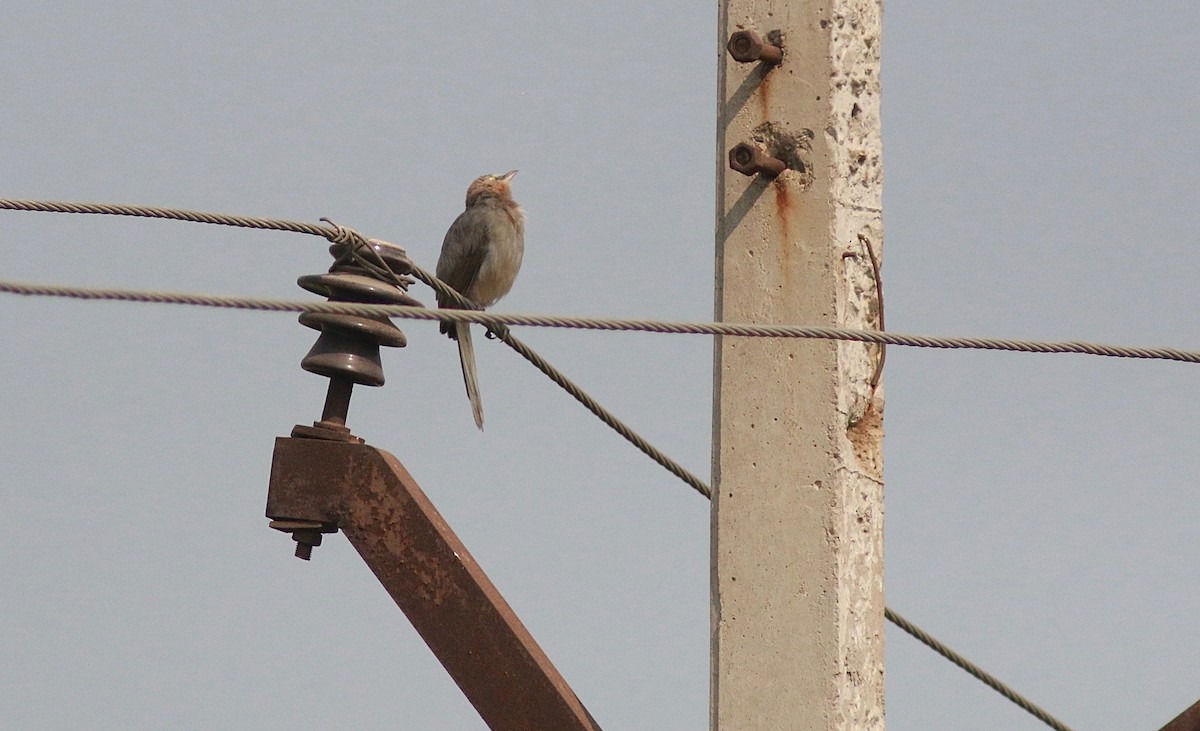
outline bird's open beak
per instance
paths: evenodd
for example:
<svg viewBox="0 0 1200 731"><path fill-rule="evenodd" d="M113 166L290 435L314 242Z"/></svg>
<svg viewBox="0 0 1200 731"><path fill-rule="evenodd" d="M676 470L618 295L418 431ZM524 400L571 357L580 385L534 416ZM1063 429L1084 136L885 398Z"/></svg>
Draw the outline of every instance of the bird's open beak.
<svg viewBox="0 0 1200 731"><path fill-rule="evenodd" d="M500 176L499 175L499 180L507 182L517 174L519 170L512 170Z"/></svg>

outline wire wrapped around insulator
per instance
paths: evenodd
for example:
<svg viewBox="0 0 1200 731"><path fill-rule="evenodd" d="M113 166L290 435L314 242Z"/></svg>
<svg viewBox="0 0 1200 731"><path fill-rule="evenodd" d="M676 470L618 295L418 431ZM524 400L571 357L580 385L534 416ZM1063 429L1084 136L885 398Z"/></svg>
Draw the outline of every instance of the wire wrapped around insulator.
<svg viewBox="0 0 1200 731"><path fill-rule="evenodd" d="M387 317L308 312L299 317L301 324L320 331L321 335L300 364L305 370L331 378L337 378L368 386L382 386L385 382L379 347L404 347L407 341L402 331ZM350 251L355 243L331 245L330 252L336 260L328 273L302 276L296 282L306 290L326 297L332 302L346 302L424 306L406 292L412 265L403 247L381 241L370 241L366 252ZM391 275L387 281L380 279L377 273L382 265Z"/></svg>

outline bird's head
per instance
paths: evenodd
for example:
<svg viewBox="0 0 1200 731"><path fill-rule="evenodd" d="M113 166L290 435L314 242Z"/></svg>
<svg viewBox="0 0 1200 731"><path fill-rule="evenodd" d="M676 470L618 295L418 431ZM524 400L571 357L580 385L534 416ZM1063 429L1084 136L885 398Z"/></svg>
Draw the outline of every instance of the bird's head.
<svg viewBox="0 0 1200 731"><path fill-rule="evenodd" d="M503 202L512 201L510 181L518 173L516 169L500 175L488 174L479 177L469 186L466 197L466 203L468 207L482 199L489 197L497 198Z"/></svg>

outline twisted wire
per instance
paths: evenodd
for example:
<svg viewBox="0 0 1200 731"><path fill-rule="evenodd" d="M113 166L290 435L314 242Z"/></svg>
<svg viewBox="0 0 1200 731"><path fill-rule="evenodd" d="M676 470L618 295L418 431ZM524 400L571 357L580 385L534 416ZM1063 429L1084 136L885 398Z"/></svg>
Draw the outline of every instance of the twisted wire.
<svg viewBox="0 0 1200 731"><path fill-rule="evenodd" d="M474 322L489 326L508 324L549 327L762 337L791 337L832 339L928 348L1001 350L1040 353L1073 353L1112 357L1173 360L1200 363L1200 353L1176 349L1115 346L1078 341L1052 342L987 338L941 337L901 335L881 331L805 326L662 322L650 320L619 320L595 318L497 314L470 311L479 308L432 274L415 265L411 274L444 296L467 309L456 314L443 311L436 318L417 308L379 309L374 313L414 319L436 319ZM182 209L134 205L79 203L21 199L0 199L0 209L46 212L135 216L301 233L320 236L334 243L355 244L348 247L358 262L392 281L403 278L391 272L368 244L369 240L353 229L322 219L326 226L281 219L207 213ZM267 306L264 299L240 298L246 309L293 310L292 306ZM869 242L863 242L867 246L878 279L878 262ZM240 307L231 300L229 304L217 304L213 306ZM193 299L203 299L205 295L186 295ZM189 301L182 304L208 304L200 301ZM157 299L144 301L167 302L173 300ZM157 293L162 297L169 297L169 293Z"/></svg>
<svg viewBox="0 0 1200 731"><path fill-rule="evenodd" d="M233 296L94 288L0 281L0 292L24 295L188 305L267 311L324 312L398 317L406 319L467 322L488 326L498 337L504 325L657 333L842 340L903 346L944 349L971 349L1050 354L1082 354L1104 357L1161 360L1200 363L1200 352L1172 348L1119 346L1078 341L1042 341L971 337L945 337L819 326L746 324L722 322L675 322L646 319L624 319L486 312L475 310L440 310L418 307L273 299ZM414 266L413 275L422 280L428 273ZM458 297L469 306L469 301Z"/></svg>
<svg viewBox="0 0 1200 731"><path fill-rule="evenodd" d="M885 608L885 617L895 625L1004 697L1057 731L1072 731L1069 727L1032 702L1027 699L917 626L889 608Z"/></svg>
<svg viewBox="0 0 1200 731"><path fill-rule="evenodd" d="M617 432L645 454L675 475L706 498L711 498L711 489L707 484L621 422L618 418L602 406L598 402L568 379L552 365L517 338L509 333L506 327L501 331L495 331L498 338L507 344L566 391L602 421Z"/></svg>
<svg viewBox="0 0 1200 731"><path fill-rule="evenodd" d="M64 202L21 199L0 199L0 209L41 212L127 216L177 220L257 229L287 231L325 237L331 240L337 232L315 224L278 219L209 213L182 209L134 205Z"/></svg>

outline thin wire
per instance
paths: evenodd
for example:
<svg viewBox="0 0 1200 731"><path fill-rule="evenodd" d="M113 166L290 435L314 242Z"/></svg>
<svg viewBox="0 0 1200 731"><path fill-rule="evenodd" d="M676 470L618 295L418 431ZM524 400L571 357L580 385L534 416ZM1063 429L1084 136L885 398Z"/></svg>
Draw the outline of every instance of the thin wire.
<svg viewBox="0 0 1200 731"><path fill-rule="evenodd" d="M711 489L706 483L662 452L642 437L630 429L589 395L573 383L543 358L510 333L505 326L502 332L496 331L497 337L515 350L570 394L586 408L633 444L645 454L682 480L706 498L711 498Z"/></svg>
<svg viewBox="0 0 1200 731"><path fill-rule="evenodd" d="M182 209L134 205L82 203L21 199L0 199L0 209L27 211L127 216L166 219L258 229L288 231L330 238L334 230L316 224L278 219L207 213Z"/></svg>
<svg viewBox="0 0 1200 731"><path fill-rule="evenodd" d="M858 238L866 250L870 260L876 292L877 316L877 329L884 332L887 328L885 323L883 285L880 262L870 238L863 234L859 234ZM880 382L886 358L886 344L880 344L879 355L870 383L871 399L873 399Z"/></svg>
<svg viewBox="0 0 1200 731"><path fill-rule="evenodd" d="M409 318L475 322L486 325L515 324L530 326L610 330L628 330L667 333L728 335L754 337L790 337L830 339L931 348L977 349L1043 353L1075 353L1102 356L1200 362L1200 353L1168 348L1146 348L1104 345L1080 341L1052 342L987 338L956 338L898 335L879 331L805 326L773 326L725 323L687 323L591 318L518 315L462 311L453 314L442 310L436 317L424 309L380 306L373 313ZM377 257L368 240L356 231L323 218L325 226L279 219L217 214L180 209L132 205L77 203L22 199L0 199L0 209L31 211L132 216L169 219L261 229L288 231L324 237L334 243L365 245L349 247L358 261L373 270L380 268L359 253L365 251ZM433 275L414 264L413 275L462 307L479 310L474 304ZM276 301L274 306L265 305L269 301L249 298L228 298L228 304L215 304L219 298L208 298L216 306L247 309L294 310L293 306ZM869 242L865 241L879 287L878 261ZM169 293L156 293L167 299L135 301L171 302ZM404 279L385 268L385 278ZM113 296L87 298L104 299L134 299ZM181 304L209 304L206 302L188 301ZM193 299L206 297L202 295L185 295ZM81 296L73 293L55 296Z"/></svg>
<svg viewBox="0 0 1200 731"><path fill-rule="evenodd" d="M1050 354L1081 354L1106 357L1160 360L1200 363L1200 352L1169 348L1132 347L1076 341L1039 341L973 337L947 337L903 334L892 332L816 326L766 325L720 322L675 322L644 319L623 319L485 312L474 310L437 310L420 307L288 300L186 293L109 289L26 283L0 280L0 292L24 295L188 305L266 311L322 312L399 317L404 319L470 322L487 326L498 336L503 325L514 325L612 331L632 331L666 334L685 334L842 340L939 349L971 349ZM414 267L413 275L420 279L429 273Z"/></svg>
<svg viewBox="0 0 1200 731"><path fill-rule="evenodd" d="M948 348L969 347L1030 352L1074 352L1121 357L1160 358L1200 363L1200 354L1166 349L1129 349L1080 343L1044 343L972 339L920 338L868 331L852 331L835 328L810 328L712 324L660 323L642 320L604 320L589 318L555 318L509 315L463 310L434 312L424 309L332 303L320 303L221 296L24 284L0 280L0 291L23 295L181 304L267 311L316 311L390 315L417 319L477 322L488 326L490 331L521 354L642 451L710 499L712 488L633 432L556 369L509 333L506 324L587 328L592 329L714 334L771 337L803 337L856 340L863 342ZM369 269L399 283L403 277L391 271L370 246L356 246L368 242L358 233L322 218L328 227L287 220L225 215L157 207L67 203L30 200L0 199L0 209L89 214L125 215L294 232L320 236L336 243L348 244L349 254ZM1054 729L1071 731L1068 727L886 606L884 617ZM462 307L474 308L473 304L439 279L414 265L412 274ZM868 243L877 286L881 287L878 261ZM1030 347L1001 347L1013 343Z"/></svg>
<svg viewBox="0 0 1200 731"><path fill-rule="evenodd" d="M1008 686L889 608L885 608L885 617L898 627L919 641L991 688L1050 727L1059 731L1073 731L1069 727L1032 702L1013 690Z"/></svg>

